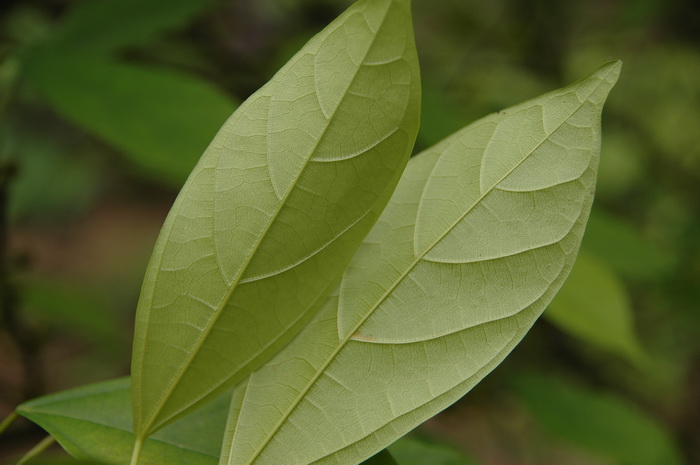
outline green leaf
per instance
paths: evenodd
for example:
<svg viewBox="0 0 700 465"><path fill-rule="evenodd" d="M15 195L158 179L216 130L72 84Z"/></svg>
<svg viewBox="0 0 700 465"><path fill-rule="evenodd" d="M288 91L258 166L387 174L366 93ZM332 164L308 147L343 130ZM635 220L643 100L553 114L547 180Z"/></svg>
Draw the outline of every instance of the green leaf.
<svg viewBox="0 0 700 465"><path fill-rule="evenodd" d="M602 211L595 209L591 215L584 242L584 248L595 254L616 272L624 277L642 280L651 280L666 277L672 272L676 265L677 260L671 252L643 236L640 231L624 221Z"/></svg>
<svg viewBox="0 0 700 465"><path fill-rule="evenodd" d="M397 461L399 465L474 465L475 462L466 458L462 453L450 447L443 444L435 443L410 437L404 437L397 441L388 448Z"/></svg>
<svg viewBox="0 0 700 465"><path fill-rule="evenodd" d="M102 168L89 156L72 146L62 143L52 134L47 132L45 127L33 126L28 128L20 123L9 120L2 137L4 146L0 148L0 156L12 159L15 154L20 167L17 177L13 178L9 210L12 220L24 223L29 221L38 222L65 221L85 213L99 195L104 183L104 176L100 176Z"/></svg>
<svg viewBox="0 0 700 465"><path fill-rule="evenodd" d="M42 94L59 114L123 152L139 167L159 180L179 188L218 129L235 108L230 98L202 80L174 71L126 64L86 55L70 54L52 54L44 49L29 56L27 64L27 77L31 85Z"/></svg>
<svg viewBox="0 0 700 465"><path fill-rule="evenodd" d="M32 458L28 465L109 465L100 462L92 461L78 461L70 458L66 456L60 457L52 457L51 455L47 455L36 458Z"/></svg>
<svg viewBox="0 0 700 465"><path fill-rule="evenodd" d="M75 52L105 53L128 46L144 43L162 33L179 27L195 14L212 5L215 0L170 0L166 2L159 0L84 0L76 5L69 11L58 32L52 41L51 46L56 53Z"/></svg>
<svg viewBox="0 0 700 465"><path fill-rule="evenodd" d="M610 458L620 465L673 465L682 463L679 453L669 432L635 405L624 399L611 394L588 390L559 379L528 374L516 378L515 383L518 391L530 410L549 433L583 448Z"/></svg>
<svg viewBox="0 0 700 465"><path fill-rule="evenodd" d="M121 378L74 389L32 400L18 407L17 412L41 426L56 439L65 450L79 460L96 460L109 465L123 465L129 463L135 437L133 433L130 400L129 378ZM186 418L168 426L145 441L141 455L142 463L158 465L208 465L217 464L230 394L221 397Z"/></svg>
<svg viewBox="0 0 700 465"><path fill-rule="evenodd" d="M411 161L390 203L345 272L339 290L327 300L317 317L295 340L249 378L242 398L233 403L224 441L221 464L352 464L369 457L464 395L512 350L560 288L574 261L592 201L600 144L600 114L605 98L619 76L620 62L609 63L582 81L476 122Z"/></svg>
<svg viewBox="0 0 700 465"><path fill-rule="evenodd" d="M147 271L138 308L132 369L134 412L137 432L144 436L212 395L237 383L286 344L308 322L333 287L390 197L410 154L417 132L420 92L419 76L408 0L359 1L313 39L227 121L186 183L165 223Z"/></svg>
<svg viewBox="0 0 700 465"><path fill-rule="evenodd" d="M22 285L24 310L28 316L36 316L43 322L49 322L52 326L57 326L69 334L79 335L97 342L110 348L120 340L119 320L109 313L109 302L94 290L73 285L68 283L35 278L26 280Z"/></svg>
<svg viewBox="0 0 700 465"><path fill-rule="evenodd" d="M641 363L647 358L635 332L633 312L624 286L610 269L595 256L582 251L579 256L567 281L544 314L549 320L563 330L594 345L626 358L635 365Z"/></svg>
<svg viewBox="0 0 700 465"><path fill-rule="evenodd" d="M362 465L398 465L396 461L388 450L384 450L367 460L362 463Z"/></svg>

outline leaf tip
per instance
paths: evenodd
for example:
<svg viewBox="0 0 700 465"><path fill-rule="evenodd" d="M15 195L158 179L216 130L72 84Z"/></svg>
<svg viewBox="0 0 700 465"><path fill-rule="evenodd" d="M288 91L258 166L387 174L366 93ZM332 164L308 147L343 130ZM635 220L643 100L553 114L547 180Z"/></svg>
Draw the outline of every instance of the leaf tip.
<svg viewBox="0 0 700 465"><path fill-rule="evenodd" d="M602 76L609 81L614 85L617 81L621 72L623 61L618 59L618 60L611 61L601 66L598 71L598 75Z"/></svg>

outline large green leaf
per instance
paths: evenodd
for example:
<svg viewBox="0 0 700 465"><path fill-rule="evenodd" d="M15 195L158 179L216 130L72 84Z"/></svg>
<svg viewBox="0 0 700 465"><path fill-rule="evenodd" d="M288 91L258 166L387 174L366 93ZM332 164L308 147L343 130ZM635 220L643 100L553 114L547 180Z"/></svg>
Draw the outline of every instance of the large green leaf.
<svg viewBox="0 0 700 465"><path fill-rule="evenodd" d="M64 117L124 152L137 166L162 181L179 188L222 123L229 117L235 108L230 98L206 82L179 72L156 68L126 64L82 54L56 54L44 49L29 56L27 62L27 77L31 85Z"/></svg>
<svg viewBox="0 0 700 465"><path fill-rule="evenodd" d="M420 94L419 75L408 0L363 0L354 5L310 42L228 120L196 167L176 201L160 235L146 275L138 308L132 368L133 401L136 430L144 437L174 417L244 378L283 346L306 324L331 290L387 202L408 159L417 132Z"/></svg>
<svg viewBox="0 0 700 465"><path fill-rule="evenodd" d="M592 391L556 378L528 374L515 378L515 384L523 399L534 415L551 435L562 439L613 460L620 465L676 465L682 463L680 453L670 433L638 407L623 398L607 393Z"/></svg>
<svg viewBox="0 0 700 465"><path fill-rule="evenodd" d="M623 285L612 271L595 256L582 251L567 281L544 315L558 327L594 345L623 357L635 364L643 363L646 356L634 329L634 320L631 305Z"/></svg>
<svg viewBox="0 0 700 465"><path fill-rule="evenodd" d="M123 47L143 43L162 33L180 26L196 13L213 4L214 0L126 0L83 0L70 9L51 45L57 53L78 51L95 53L105 53Z"/></svg>
<svg viewBox="0 0 700 465"><path fill-rule="evenodd" d="M128 377L73 389L33 400L18 407L17 412L38 424L53 436L65 450L78 459L95 460L111 465L123 465L129 463L135 437L133 433L130 400L130 387ZM224 395L186 418L172 424L155 434L145 441L141 454L142 463L157 465L211 465L217 463L230 395Z"/></svg>
<svg viewBox="0 0 700 465"><path fill-rule="evenodd" d="M619 74L620 62L607 64L579 83L477 121L411 161L390 203L345 272L338 292L328 298L318 316L294 341L248 379L242 397L233 402L224 442L221 464L354 464L373 454L464 395L512 350L553 297L574 263L592 201L600 146L600 111Z"/></svg>

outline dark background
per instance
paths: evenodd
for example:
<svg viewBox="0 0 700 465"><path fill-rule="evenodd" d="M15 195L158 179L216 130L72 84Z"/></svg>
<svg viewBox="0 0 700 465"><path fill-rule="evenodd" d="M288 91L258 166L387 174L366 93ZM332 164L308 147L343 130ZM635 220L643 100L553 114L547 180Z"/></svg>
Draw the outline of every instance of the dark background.
<svg viewBox="0 0 700 465"><path fill-rule="evenodd" d="M664 465L700 463L700 9L694 0L494 1L414 0L414 18L424 86L422 125L416 151L427 147L477 118L577 80L612 58L624 60L622 75L604 110L602 159L596 200L581 254L570 280L542 319L505 363L464 399L419 429L421 439L447 443L463 456L445 464L523 465L527 464ZM165 215L186 176L221 124L237 105L268 80L295 51L351 3L345 0L25 0L0 3L0 215L7 220L0 222L0 416L28 398L128 373L134 311L146 262ZM27 450L44 436L39 429L21 420L0 437L0 462Z"/></svg>

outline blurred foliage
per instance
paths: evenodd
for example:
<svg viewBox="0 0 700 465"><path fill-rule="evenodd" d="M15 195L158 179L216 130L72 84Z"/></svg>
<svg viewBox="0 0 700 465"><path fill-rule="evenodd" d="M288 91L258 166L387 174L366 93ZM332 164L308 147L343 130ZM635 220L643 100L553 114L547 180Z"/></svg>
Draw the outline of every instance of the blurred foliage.
<svg viewBox="0 0 700 465"><path fill-rule="evenodd" d="M225 95L207 84L182 73L139 65L135 66L88 54L70 54L43 49L27 58L26 77L34 88L64 117L119 149L134 162L135 167L142 168L157 179L180 187L215 134L217 129L236 108Z"/></svg>
<svg viewBox="0 0 700 465"><path fill-rule="evenodd" d="M409 436L400 439L388 448L400 465L422 465L426 464L437 465L476 465L476 462L467 458L464 454L453 448L444 444L429 441L429 440Z"/></svg>
<svg viewBox="0 0 700 465"><path fill-rule="evenodd" d="M676 465L682 463L677 447L668 433L655 421L633 404L617 396L585 389L561 379L536 375L528 375L517 378L515 383L523 401L541 423L542 427L551 435L571 442L583 448L605 456L623 465L652 465L657 464Z"/></svg>
<svg viewBox="0 0 700 465"><path fill-rule="evenodd" d="M481 464L547 463L546 458L569 464L700 464L700 193L700 8L693 0L537 1L413 0L424 87L422 125L417 152L479 117L566 84L611 58L624 60L624 72L604 111L602 157L596 201L579 260L567 284L533 332L496 373L453 409L468 428L453 431L451 442ZM3 328L21 328L21 333L0 330L0 415L24 399L27 385L45 380L31 392L56 390L127 372L134 309L147 256L175 193L219 126L241 101L263 84L308 38L350 4L350 0L8 0L0 4L0 169L14 174L5 215L11 219L6 265L15 275L2 277L18 294L11 327L4 308ZM435 463L473 463L448 447L406 438L391 448L400 464L409 465L426 452ZM39 436L27 425L18 424L0 439L30 448ZM520 423L537 425L526 430L527 446L508 432ZM502 419L512 399L526 406L514 418ZM449 420L438 418L425 427L434 431ZM511 382L503 371L529 373ZM474 425L492 425L475 439ZM497 457L486 445L499 440ZM25 356L32 346L41 357Z"/></svg>
<svg viewBox="0 0 700 465"><path fill-rule="evenodd" d="M642 365L645 357L644 350L635 333L632 308L622 283L612 271L600 260L583 250L579 254L575 266L564 285L557 295L545 314L551 321L565 331L580 338L584 341L625 358L634 364Z"/></svg>

